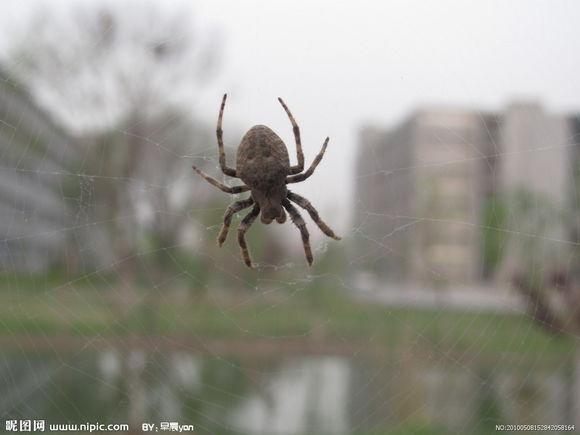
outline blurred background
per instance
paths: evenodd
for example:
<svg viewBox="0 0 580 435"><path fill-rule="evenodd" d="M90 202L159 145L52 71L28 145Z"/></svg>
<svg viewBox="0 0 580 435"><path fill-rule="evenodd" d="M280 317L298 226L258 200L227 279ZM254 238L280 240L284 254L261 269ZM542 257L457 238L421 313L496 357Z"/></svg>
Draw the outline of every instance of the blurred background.
<svg viewBox="0 0 580 435"><path fill-rule="evenodd" d="M43 419L48 423L127 423L138 434L143 423L175 422L194 425L198 434L406 434L491 433L497 424L575 424L580 427L580 55L579 4L571 1L458 2L294 2L32 0L2 2L0 17L0 422L17 419ZM215 128L222 93L229 92L223 123L228 163L234 166L236 149L245 131L255 124L267 124L286 141L293 164L296 158L291 125L275 98L284 98L300 125L307 167L329 135L330 145L315 175L292 189L310 199L326 222L344 237L339 243L323 236L305 213L316 261L307 267L298 230L290 224L254 225L247 238L257 269L245 268L236 241L236 216L229 239L221 250L215 242L226 206L236 199L216 189L191 172L192 163L231 186L237 183L220 173Z"/></svg>

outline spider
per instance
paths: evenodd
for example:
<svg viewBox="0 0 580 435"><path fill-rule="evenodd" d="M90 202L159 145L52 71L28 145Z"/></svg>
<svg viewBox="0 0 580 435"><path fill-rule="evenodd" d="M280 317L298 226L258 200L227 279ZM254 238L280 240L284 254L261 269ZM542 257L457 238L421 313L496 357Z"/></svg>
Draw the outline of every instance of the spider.
<svg viewBox="0 0 580 435"><path fill-rule="evenodd" d="M226 210L223 224L216 243L221 247L226 240L233 215L253 205L251 210L242 220L238 230L238 240L245 264L252 269L252 263L245 239L245 234L261 212L261 222L269 225L274 219L281 224L286 221L285 209L300 232L307 262L311 267L313 258L309 241L309 233L303 218L291 202L295 203L306 210L323 233L336 240L341 240L319 216L317 211L306 198L288 190L286 185L303 181L311 176L323 157L329 141L328 136L324 142L322 148L307 171L303 172L304 168L304 157L302 149L299 128L292 114L282 99L278 100L287 114L292 125L296 144L298 165L290 166L288 151L282 139L268 127L263 125L253 126L244 136L237 150L237 162L235 169L227 166L223 141L222 120L227 94L223 95L216 130L219 153L219 161L221 169L225 175L241 179L246 184L232 187L227 186L193 166L194 171L214 186L227 193L234 194L251 191L250 197L233 203Z"/></svg>

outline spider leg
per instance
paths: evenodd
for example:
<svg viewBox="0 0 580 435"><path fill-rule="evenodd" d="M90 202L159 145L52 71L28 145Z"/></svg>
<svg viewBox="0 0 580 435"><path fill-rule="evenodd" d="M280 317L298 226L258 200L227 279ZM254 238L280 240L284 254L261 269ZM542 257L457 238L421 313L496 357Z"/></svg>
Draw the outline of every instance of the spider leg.
<svg viewBox="0 0 580 435"><path fill-rule="evenodd" d="M233 215L238 212L254 204L254 201L251 197L247 199L235 202L228 207L224 215L224 222L219 234L218 239L218 245L221 247L226 240Z"/></svg>
<svg viewBox="0 0 580 435"><path fill-rule="evenodd" d="M237 186L230 187L225 185L197 168L196 166L191 166L195 171L207 181L214 186L227 193L235 194L243 192L250 190L250 187L245 185Z"/></svg>
<svg viewBox="0 0 580 435"><path fill-rule="evenodd" d="M294 202L307 211L312 219L317 225L324 234L336 240L341 240L341 237L337 236L334 232L319 216L317 211L307 199L295 193L288 191L287 198Z"/></svg>
<svg viewBox="0 0 580 435"><path fill-rule="evenodd" d="M293 116L283 100L279 96L278 100L281 104L288 116L292 125L296 143L297 155L298 165L290 167L290 174L297 174L303 171L304 167L304 155L302 149L301 143L300 132L299 128Z"/></svg>
<svg viewBox="0 0 580 435"><path fill-rule="evenodd" d="M252 262L248 250L245 239L245 234L257 217L260 211L260 208L258 204L254 204L254 206L250 212L245 216L238 228L238 242L241 248L245 264L252 269Z"/></svg>
<svg viewBox="0 0 580 435"><path fill-rule="evenodd" d="M283 224L286 220L286 214L283 208L281 214L276 220L279 224Z"/></svg>
<svg viewBox="0 0 580 435"><path fill-rule="evenodd" d="M296 208L292 205L288 199L284 199L282 204L289 214L293 223L297 226L301 234L303 244L306 258L310 267L312 265L313 259L310 245L309 240L309 234L305 222L300 214Z"/></svg>
<svg viewBox="0 0 580 435"><path fill-rule="evenodd" d="M300 182L306 179L311 176L318 165L322 159L326 150L329 140L328 136L323 145L321 150L315 158L313 162L307 171L303 173L295 175L290 176L286 178L286 184Z"/></svg>
<svg viewBox="0 0 580 435"><path fill-rule="evenodd" d="M221 104L218 120L216 131L219 153L219 160L220 166L224 174L229 175L227 176L237 177L236 170L227 166L226 161L225 151L224 150L222 125L223 113L227 96L227 94L224 94Z"/></svg>

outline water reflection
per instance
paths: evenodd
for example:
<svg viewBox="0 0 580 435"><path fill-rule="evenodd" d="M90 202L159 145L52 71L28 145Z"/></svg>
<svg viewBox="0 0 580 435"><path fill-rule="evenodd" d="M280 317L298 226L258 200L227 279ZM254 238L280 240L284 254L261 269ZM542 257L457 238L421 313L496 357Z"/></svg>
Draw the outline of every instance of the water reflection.
<svg viewBox="0 0 580 435"><path fill-rule="evenodd" d="M573 421L569 404L571 393L570 370L561 361L543 364L500 360L463 364L421 357L405 352L385 358L370 358L327 356L298 356L280 359L245 356L237 358L210 357L172 350L167 352L138 349L109 348L97 351L83 350L73 357L55 353L15 351L0 353L0 414L4 418L41 418L49 422L129 422L137 428L144 422L178 421L182 424L195 424L198 433L247 434L366 433L386 433L392 429L404 433L421 429L426 433L457 433L493 431L496 423L559 423Z"/></svg>

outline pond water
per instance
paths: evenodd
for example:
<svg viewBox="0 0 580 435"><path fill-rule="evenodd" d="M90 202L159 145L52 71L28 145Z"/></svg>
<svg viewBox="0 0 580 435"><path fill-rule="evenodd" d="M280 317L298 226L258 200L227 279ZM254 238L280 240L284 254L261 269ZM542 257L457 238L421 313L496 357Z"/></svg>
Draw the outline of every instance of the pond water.
<svg viewBox="0 0 580 435"><path fill-rule="evenodd" d="M561 362L542 363L502 358L462 363L430 359L407 352L381 357L305 355L260 358L247 355L228 357L202 355L180 350L151 350L111 347L97 350L82 349L74 354L16 349L0 352L0 414L3 419L44 419L48 423L84 422L127 423L140 428L143 422L159 424L164 421L176 421L180 424L193 424L197 434L329 434L352 433L410 433L420 428L425 433L491 433L498 423L573 423L571 402L572 396L569 364Z"/></svg>

